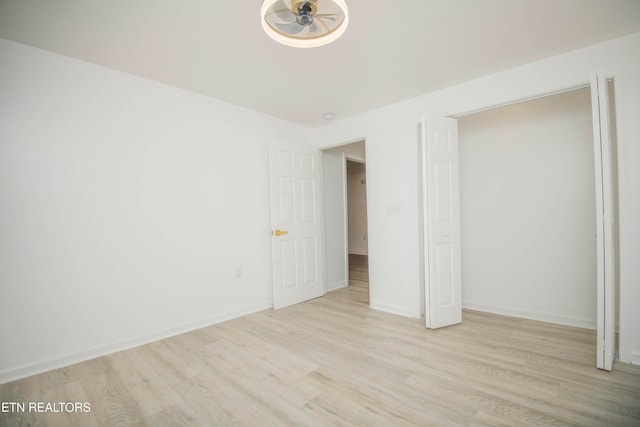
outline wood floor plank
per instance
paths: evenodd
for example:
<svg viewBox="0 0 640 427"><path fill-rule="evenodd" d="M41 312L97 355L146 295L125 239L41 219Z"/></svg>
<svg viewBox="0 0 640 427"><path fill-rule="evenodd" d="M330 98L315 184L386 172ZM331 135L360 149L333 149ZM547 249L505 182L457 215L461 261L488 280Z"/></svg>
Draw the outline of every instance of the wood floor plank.
<svg viewBox="0 0 640 427"><path fill-rule="evenodd" d="M219 426L521 426L640 426L640 367L615 362L613 373L595 369L595 331L464 310L462 324L437 330L427 330L421 321L369 309L367 256L350 255L350 285L320 298L277 311L267 310L146 345L9 383L0 386L0 399L4 402L90 402L91 413L0 413L0 426L187 426L196 425Z"/></svg>

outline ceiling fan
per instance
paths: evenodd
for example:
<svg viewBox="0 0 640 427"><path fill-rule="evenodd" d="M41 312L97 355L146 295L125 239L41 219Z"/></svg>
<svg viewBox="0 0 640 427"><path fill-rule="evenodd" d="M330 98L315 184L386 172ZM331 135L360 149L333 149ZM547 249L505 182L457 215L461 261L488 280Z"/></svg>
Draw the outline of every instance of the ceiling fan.
<svg viewBox="0 0 640 427"><path fill-rule="evenodd" d="M275 40L286 45L296 47L315 47L325 45L339 38L346 29L348 21L348 10L344 0L263 0L261 11L263 28L268 35Z"/></svg>

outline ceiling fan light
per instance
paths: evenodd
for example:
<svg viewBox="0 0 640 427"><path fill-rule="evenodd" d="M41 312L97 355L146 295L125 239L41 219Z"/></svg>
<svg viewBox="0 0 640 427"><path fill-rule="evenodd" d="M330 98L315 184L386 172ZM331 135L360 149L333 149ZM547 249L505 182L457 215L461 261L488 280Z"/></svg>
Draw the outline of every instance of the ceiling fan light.
<svg viewBox="0 0 640 427"><path fill-rule="evenodd" d="M263 0L261 11L261 21L263 29L267 35L277 42L288 46L300 48L309 48L322 46L337 40L345 31L348 25L348 9L344 0L309 0L305 1L293 0ZM304 19L299 19L298 10L305 12ZM312 14L307 15L309 10L313 10Z"/></svg>

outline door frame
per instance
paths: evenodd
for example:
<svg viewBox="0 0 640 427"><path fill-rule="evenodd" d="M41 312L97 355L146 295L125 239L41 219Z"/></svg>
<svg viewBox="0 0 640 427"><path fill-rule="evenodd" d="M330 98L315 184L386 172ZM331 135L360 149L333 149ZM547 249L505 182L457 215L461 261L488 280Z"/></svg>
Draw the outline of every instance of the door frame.
<svg viewBox="0 0 640 427"><path fill-rule="evenodd" d="M367 145L365 136L337 144L320 148L322 152L337 149L348 145L363 142L365 150L365 156L363 157L356 154L344 152L341 153L342 163L341 172L342 176L343 208L343 242L342 246L344 251L345 279L348 287L349 279L349 253L348 230L348 206L347 183L347 160L366 164L366 149ZM370 222L367 218L367 252L370 253L371 246L370 243ZM369 306L371 306L373 291L371 276L369 273ZM367 216L370 210L368 185L365 190L366 192L366 206ZM365 170L365 179L368 184L369 174L368 167ZM326 240L327 227L325 225L324 229L323 240ZM325 258L325 278L326 276L326 256ZM324 202L324 192L323 194L323 204ZM343 288L341 287L332 290ZM327 290L325 285L325 292Z"/></svg>
<svg viewBox="0 0 640 427"><path fill-rule="evenodd" d="M618 184L616 189L618 206L616 210L619 230L626 229L626 225L632 222L627 209L623 209L627 200L631 200L628 183L630 167L628 162L629 142L626 136L629 123L626 106L627 98L625 94L628 85L624 73L614 67L604 73L605 80L614 80L613 87L616 129L617 171L616 179ZM640 363L640 355L634 355L631 351L631 342L621 338L633 330L631 289L632 263L630 257L631 233L624 233L620 232L617 244L617 257L619 266L617 284L619 306L615 316L619 320L618 327L618 352L620 360L636 363ZM453 118L457 118L501 107L585 88L591 88L591 77L590 72L570 85L550 90L538 92L534 90L530 95L481 106L467 110L455 111L444 115Z"/></svg>

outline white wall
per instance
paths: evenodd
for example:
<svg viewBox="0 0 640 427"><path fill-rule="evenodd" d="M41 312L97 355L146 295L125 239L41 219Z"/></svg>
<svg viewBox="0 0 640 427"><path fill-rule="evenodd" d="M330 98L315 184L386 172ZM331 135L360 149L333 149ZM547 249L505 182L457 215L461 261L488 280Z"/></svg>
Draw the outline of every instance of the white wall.
<svg viewBox="0 0 640 427"><path fill-rule="evenodd" d="M579 90L512 105L461 117L458 122L460 153L462 273L463 307L596 329L596 243L595 188L591 104L589 87Z"/></svg>
<svg viewBox="0 0 640 427"><path fill-rule="evenodd" d="M0 262L0 382L56 367L272 306L267 139L305 140L308 130L263 115L168 86L0 39ZM237 266L242 267L243 277L235 278Z"/></svg>
<svg viewBox="0 0 640 427"><path fill-rule="evenodd" d="M621 291L620 356L622 360L640 363L640 312L633 307L640 307L640 228L640 121L636 120L640 113L640 32L632 35L484 77L334 123L312 131L313 141L319 147L331 146L358 138L365 138L367 142L370 286L371 307L416 317L420 315L420 291L418 221L418 203L417 124L426 114L456 115L588 84L591 71L604 70L616 78L620 185L620 287Z"/></svg>
<svg viewBox="0 0 640 427"><path fill-rule="evenodd" d="M366 195L366 178L365 165L361 163L350 162L347 163L347 174L348 236L349 246L348 251L350 254L363 255L368 255L367 240L367 218Z"/></svg>
<svg viewBox="0 0 640 427"><path fill-rule="evenodd" d="M366 140L367 194L369 275L376 278L377 285L370 281L370 303L373 308L403 315L420 317L419 308L414 306L420 299L418 264L417 215L417 159L416 124L421 116L416 114L421 105L414 100L334 123L330 126L312 130L318 147L330 147L344 142L362 139Z"/></svg>
<svg viewBox="0 0 640 427"><path fill-rule="evenodd" d="M640 33L465 83L312 130L299 127L211 99L0 39L0 342L0 382L136 344L270 306L272 302L266 139L311 140L321 148L366 138L371 306L375 308L416 317L420 315L417 124L426 113L455 115L584 84L593 70L603 69L616 77L620 183L620 359L640 363L640 292L640 149L640 80ZM244 277L235 279L235 270L243 265Z"/></svg>
<svg viewBox="0 0 640 427"><path fill-rule="evenodd" d="M322 151L326 151L340 153L344 153L347 158L356 159L359 161L366 161L366 146L365 141L357 141L344 145L342 145Z"/></svg>

